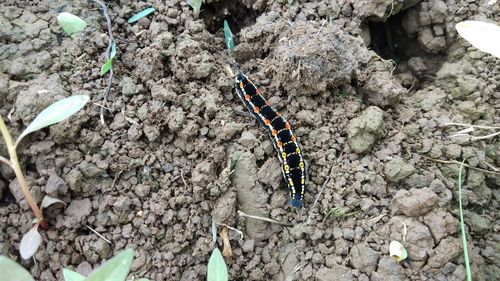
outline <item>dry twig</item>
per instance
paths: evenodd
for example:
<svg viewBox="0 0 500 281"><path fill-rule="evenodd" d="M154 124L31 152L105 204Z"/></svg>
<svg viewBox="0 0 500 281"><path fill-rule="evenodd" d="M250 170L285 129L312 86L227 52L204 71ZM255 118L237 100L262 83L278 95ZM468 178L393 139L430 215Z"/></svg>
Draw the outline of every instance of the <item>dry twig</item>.
<svg viewBox="0 0 500 281"><path fill-rule="evenodd" d="M250 215L245 213L241 211L238 211L239 216L244 217L252 218L255 219L277 224L289 227L293 227L293 224L291 223L287 223L278 221L273 219L257 216Z"/></svg>
<svg viewBox="0 0 500 281"><path fill-rule="evenodd" d="M492 171L476 167L474 167L465 163L463 163L463 166L468 168L472 169L486 173L500 175L500 172L496 172L497 168L490 165L488 165L496 171ZM454 160L446 160L436 159L424 156L421 156L424 158L438 163L447 164L454 164L461 165L462 163L458 161Z"/></svg>

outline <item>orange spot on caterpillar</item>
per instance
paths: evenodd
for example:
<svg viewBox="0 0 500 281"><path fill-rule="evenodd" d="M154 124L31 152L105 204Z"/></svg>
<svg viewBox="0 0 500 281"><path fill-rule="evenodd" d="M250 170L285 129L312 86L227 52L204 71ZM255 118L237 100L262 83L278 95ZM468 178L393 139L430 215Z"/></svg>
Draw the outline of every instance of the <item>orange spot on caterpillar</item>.
<svg viewBox="0 0 500 281"><path fill-rule="evenodd" d="M245 95L245 100L250 101L251 98L250 95Z"/></svg>
<svg viewBox="0 0 500 281"><path fill-rule="evenodd" d="M269 126L271 122L270 121L269 119L265 119L264 122L265 125L268 126Z"/></svg>
<svg viewBox="0 0 500 281"><path fill-rule="evenodd" d="M285 125L286 129L289 129L290 131L291 127L290 125L287 121Z"/></svg>
<svg viewBox="0 0 500 281"><path fill-rule="evenodd" d="M296 137L295 136L291 136L291 141L294 142L296 141Z"/></svg>
<svg viewBox="0 0 500 281"><path fill-rule="evenodd" d="M272 135L275 136L277 135L277 130L273 129L272 131Z"/></svg>
<svg viewBox="0 0 500 281"><path fill-rule="evenodd" d="M277 147L281 148L282 146L282 142L281 141L277 141Z"/></svg>
<svg viewBox="0 0 500 281"><path fill-rule="evenodd" d="M259 113L260 112L260 108L258 107L254 107L254 109L253 109L255 113Z"/></svg>

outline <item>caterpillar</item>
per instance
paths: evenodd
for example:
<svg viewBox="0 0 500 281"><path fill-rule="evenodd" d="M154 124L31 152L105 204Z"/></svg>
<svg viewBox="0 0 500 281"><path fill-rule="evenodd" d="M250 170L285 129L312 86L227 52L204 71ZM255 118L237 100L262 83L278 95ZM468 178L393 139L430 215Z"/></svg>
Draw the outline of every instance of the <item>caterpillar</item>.
<svg viewBox="0 0 500 281"><path fill-rule="evenodd" d="M239 71L235 78L234 86L237 94L248 110L257 120L260 125L266 129L278 153L278 157L282 165L282 170L284 178L287 184L291 199L289 203L292 207L299 208L303 206L303 199L306 187L307 176L306 165L302 151L292 130L290 125L283 116L270 105L268 101L264 98L259 90L251 80L246 75Z"/></svg>

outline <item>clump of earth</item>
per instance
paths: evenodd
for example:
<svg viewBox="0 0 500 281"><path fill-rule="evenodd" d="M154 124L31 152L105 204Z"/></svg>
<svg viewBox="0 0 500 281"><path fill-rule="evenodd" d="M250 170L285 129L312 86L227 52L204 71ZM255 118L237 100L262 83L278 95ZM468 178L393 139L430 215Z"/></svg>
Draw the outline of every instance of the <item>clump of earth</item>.
<svg viewBox="0 0 500 281"><path fill-rule="evenodd" d="M439 0L315 1L252 0L238 1L216 0L203 2L201 12L194 12L184 0L138 2L121 0L107 3L117 48L111 92L102 125L99 112L109 77L100 75L108 42L107 26L99 8L93 1L3 1L0 5L0 114L16 137L44 107L61 98L78 94L90 95L92 103L74 117L31 136L19 147L20 162L37 203L47 194L69 203L66 208L49 207L45 215L51 227L42 233L43 245L31 260L22 260L19 254L20 237L31 228L33 216L11 169L0 163L0 253L20 262L38 280L62 280L62 268L71 268L85 275L125 248L136 249L129 279L148 278L152 280L205 280L209 256L214 246L223 247L222 237L212 242L212 220L218 221L220 232L228 225L244 234L228 229L232 255L225 257L231 280L465 280L466 273L459 226L457 179L461 161L465 159L462 189L465 225L473 280L500 280L498 193L500 181L500 144L497 136L482 138L499 130L500 66L497 59L476 49L457 35L454 24L469 19L500 23L500 4L495 1L460 2ZM226 69L236 72L233 61L252 79L272 105L290 122L307 159L309 179L303 210L288 207L289 196L272 142L233 92L233 78ZM63 11L78 15L89 24L84 31L69 38L57 24L56 15ZM389 255L389 242L398 240L407 248L408 258L400 263ZM226 19L235 35L236 48L231 53L226 50L222 26ZM130 16L152 5L157 11L133 24L126 23ZM284 226L243 216L239 212L280 221ZM479 126L467 134L455 134L471 125ZM7 156L5 145L0 141L0 155ZM89 226L112 243L99 238Z"/></svg>

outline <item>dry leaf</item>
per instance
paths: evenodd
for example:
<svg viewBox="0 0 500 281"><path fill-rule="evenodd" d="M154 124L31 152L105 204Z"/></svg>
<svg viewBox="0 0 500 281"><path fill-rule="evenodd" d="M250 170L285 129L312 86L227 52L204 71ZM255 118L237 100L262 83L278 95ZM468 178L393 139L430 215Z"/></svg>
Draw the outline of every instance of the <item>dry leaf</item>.
<svg viewBox="0 0 500 281"><path fill-rule="evenodd" d="M229 229L226 227L224 227L221 232L220 235L223 241L223 250L222 255L227 258L230 259L232 259L233 255L231 246L228 234L229 233Z"/></svg>

